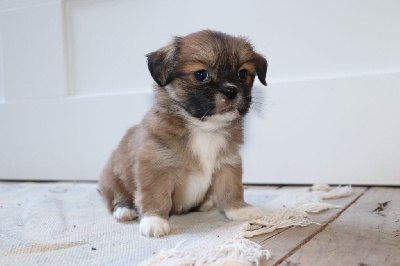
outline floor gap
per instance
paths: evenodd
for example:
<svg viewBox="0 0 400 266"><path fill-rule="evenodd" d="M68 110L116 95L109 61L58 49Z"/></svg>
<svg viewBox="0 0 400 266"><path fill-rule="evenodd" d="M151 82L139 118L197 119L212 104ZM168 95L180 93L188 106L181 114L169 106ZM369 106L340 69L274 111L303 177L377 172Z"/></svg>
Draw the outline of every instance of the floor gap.
<svg viewBox="0 0 400 266"><path fill-rule="evenodd" d="M352 201L343 208L343 209L330 219L315 232L311 235L304 239L299 245L284 256L273 265L279 265L296 252L303 246L306 244L313 238L321 232L331 223L335 220L352 205L366 193L371 187L367 187L365 190Z"/></svg>

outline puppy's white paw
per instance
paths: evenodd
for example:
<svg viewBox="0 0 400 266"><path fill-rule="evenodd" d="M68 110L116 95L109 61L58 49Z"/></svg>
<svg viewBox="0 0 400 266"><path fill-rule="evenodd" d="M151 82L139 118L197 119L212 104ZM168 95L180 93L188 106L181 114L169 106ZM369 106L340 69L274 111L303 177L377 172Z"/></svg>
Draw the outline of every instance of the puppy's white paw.
<svg viewBox="0 0 400 266"><path fill-rule="evenodd" d="M170 232L170 226L168 221L167 220L157 216L146 216L141 219L141 220L139 228L142 235L149 237L160 237L166 235Z"/></svg>
<svg viewBox="0 0 400 266"><path fill-rule="evenodd" d="M134 209L131 209L127 207L116 207L113 212L113 217L119 222L131 221L137 218L137 215Z"/></svg>
<svg viewBox="0 0 400 266"><path fill-rule="evenodd" d="M264 213L259 209L255 207L251 206L247 206L245 207L236 209L232 209L225 211L225 214L228 219L235 221L247 221L256 219L260 219L264 217Z"/></svg>

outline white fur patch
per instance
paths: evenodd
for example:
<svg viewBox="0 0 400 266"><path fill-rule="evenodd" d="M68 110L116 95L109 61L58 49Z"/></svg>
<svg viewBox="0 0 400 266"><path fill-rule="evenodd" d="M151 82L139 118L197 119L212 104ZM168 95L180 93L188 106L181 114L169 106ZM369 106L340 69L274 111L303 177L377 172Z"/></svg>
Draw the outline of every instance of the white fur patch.
<svg viewBox="0 0 400 266"><path fill-rule="evenodd" d="M160 237L166 235L170 232L170 226L168 221L158 216L146 216L141 219L139 229L142 235L149 237Z"/></svg>
<svg viewBox="0 0 400 266"><path fill-rule="evenodd" d="M239 111L231 111L233 112L229 112L222 114L216 114L210 117L208 117L203 121L193 118L191 118L196 120L192 121L196 126L204 131L216 131L226 126L227 124L236 119L240 116L238 112Z"/></svg>
<svg viewBox="0 0 400 266"><path fill-rule="evenodd" d="M193 128L197 130L208 131L208 132L220 130L221 129L234 120L240 117L240 113L236 110L229 112L221 114L216 114L209 117L205 117L205 120L201 120L192 116L184 110L182 108L181 113Z"/></svg>
<svg viewBox="0 0 400 266"><path fill-rule="evenodd" d="M176 97L175 90L170 85L166 85L168 86L165 86L165 88L169 95L172 99L176 99Z"/></svg>
<svg viewBox="0 0 400 266"><path fill-rule="evenodd" d="M116 207L113 212L113 216L118 222L131 221L137 218L137 214L136 214L135 210L125 207Z"/></svg>
<svg viewBox="0 0 400 266"><path fill-rule="evenodd" d="M193 127L190 143L193 155L198 158L200 166L199 172L194 172L192 175L187 177L187 185L185 188L182 204L182 209L185 211L198 204L203 200L205 195L211 184L212 180L212 176L215 170L219 165L217 163L217 156L221 149L224 149L228 144L223 132L217 131L205 131L199 128Z"/></svg>
<svg viewBox="0 0 400 266"><path fill-rule="evenodd" d="M260 219L264 217L264 213L259 209L255 207L251 206L247 206L245 207L236 209L232 209L225 211L225 214L228 219L235 221L247 221L256 219Z"/></svg>
<svg viewBox="0 0 400 266"><path fill-rule="evenodd" d="M209 183L211 180L211 176L214 172L218 153L228 145L224 130L216 131L209 131L199 130L194 129L192 131L191 146L193 154L198 158L201 165L203 173Z"/></svg>
<svg viewBox="0 0 400 266"><path fill-rule="evenodd" d="M187 177L187 179L188 184L185 188L183 199L181 205L182 203L182 210L179 211L187 211L193 207L199 204L204 198L204 197L208 190L211 184L211 181L212 175L209 174L205 175L202 173L200 173Z"/></svg>

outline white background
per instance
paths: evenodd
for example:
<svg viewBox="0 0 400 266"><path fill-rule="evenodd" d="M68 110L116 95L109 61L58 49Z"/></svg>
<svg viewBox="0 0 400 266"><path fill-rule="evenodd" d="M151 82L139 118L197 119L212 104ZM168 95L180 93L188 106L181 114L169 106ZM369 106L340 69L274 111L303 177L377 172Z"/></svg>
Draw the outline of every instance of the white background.
<svg viewBox="0 0 400 266"><path fill-rule="evenodd" d="M96 180L110 153L129 126L139 122L152 103L152 80L147 70L145 54L163 46L175 35L184 35L197 30L209 28L248 37L260 53L266 56L269 63L267 78L268 88L256 83L254 108L246 121L246 142L242 151L246 183L310 183L319 182L365 184L400 185L400 55L400 1L293 1L199 1L69 0L0 0L0 179L47 180Z"/></svg>

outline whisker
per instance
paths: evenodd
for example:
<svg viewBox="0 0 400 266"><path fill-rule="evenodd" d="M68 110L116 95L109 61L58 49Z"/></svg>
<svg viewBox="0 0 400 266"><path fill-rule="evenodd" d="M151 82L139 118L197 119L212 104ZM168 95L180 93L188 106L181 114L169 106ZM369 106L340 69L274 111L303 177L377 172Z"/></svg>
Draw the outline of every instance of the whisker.
<svg viewBox="0 0 400 266"><path fill-rule="evenodd" d="M209 108L201 118L201 119L199 120L204 121L205 118L209 111L211 111L212 108Z"/></svg>

